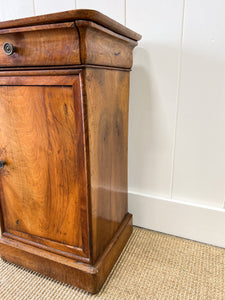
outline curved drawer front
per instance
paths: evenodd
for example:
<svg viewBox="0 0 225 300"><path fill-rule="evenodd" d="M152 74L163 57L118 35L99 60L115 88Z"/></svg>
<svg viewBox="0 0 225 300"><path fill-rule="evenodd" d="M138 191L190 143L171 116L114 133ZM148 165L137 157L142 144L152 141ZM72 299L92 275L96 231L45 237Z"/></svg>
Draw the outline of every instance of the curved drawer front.
<svg viewBox="0 0 225 300"><path fill-rule="evenodd" d="M66 23L62 23L50 25L43 25L19 28L14 29L2 30L0 32L0 67L32 66L70 65L80 64L79 41L79 37L76 29L74 26L74 22L68 22ZM13 46L13 54L7 53L6 43Z"/></svg>

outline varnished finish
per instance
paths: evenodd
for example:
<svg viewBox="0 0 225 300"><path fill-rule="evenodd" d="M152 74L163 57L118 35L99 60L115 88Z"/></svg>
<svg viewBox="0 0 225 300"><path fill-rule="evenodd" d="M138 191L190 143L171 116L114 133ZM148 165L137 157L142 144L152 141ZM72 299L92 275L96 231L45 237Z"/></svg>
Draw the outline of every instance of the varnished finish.
<svg viewBox="0 0 225 300"><path fill-rule="evenodd" d="M103 14L99 12L94 10L82 9L77 9L79 10L74 10L45 15L38 16L21 19L8 21L0 22L0 29L13 28L17 27L37 25L46 24L50 24L80 20L87 20L92 21L105 27L117 33L127 37L136 41L141 40L141 35L131 30L119 23Z"/></svg>
<svg viewBox="0 0 225 300"><path fill-rule="evenodd" d="M60 281L73 285L86 290L91 293L95 293L99 291L109 273L117 260L132 232L132 218L130 214L128 214L122 223L120 227L96 264L90 265L83 263L51 253L43 250L39 250L35 247L18 242L7 238L0 240L0 247L1 255L3 259L45 275L49 276Z"/></svg>
<svg viewBox="0 0 225 300"><path fill-rule="evenodd" d="M108 70L92 69L86 68L84 79L85 84L87 109L90 157L90 179L92 206L92 231L93 257L94 262L102 252L118 228L127 212L127 150L128 128L128 108L129 86L129 72L123 72L115 70Z"/></svg>
<svg viewBox="0 0 225 300"><path fill-rule="evenodd" d="M80 42L81 64L89 64L119 67L131 68L132 64L132 53L133 49L137 44L137 42L122 36L111 31L90 21L85 21L79 20L75 22L78 32L79 32Z"/></svg>
<svg viewBox="0 0 225 300"><path fill-rule="evenodd" d="M0 31L0 67L19 66L63 65L80 64L79 41L78 34L73 22L70 23L60 24L60 26L57 24L53 26L49 25L37 26L30 27L5 30ZM3 48L3 44L8 42L14 45L15 49L13 54L9 56L6 55Z"/></svg>
<svg viewBox="0 0 225 300"><path fill-rule="evenodd" d="M0 161L6 162L0 170L0 220L2 235L0 239L0 255L6 260L95 293L100 289L121 252L132 231L132 216L128 214L127 199L127 150L128 128L129 72L132 65L132 52L140 36L114 21L95 11L80 10L0 23L0 46L6 42L11 43L16 51L8 57L0 48Z"/></svg>
<svg viewBox="0 0 225 300"><path fill-rule="evenodd" d="M0 77L0 92L1 96L0 115L0 130L1 150L0 159L6 159L6 167L1 172L2 188L1 192L2 206L4 213L4 231L26 239L58 249L83 256L88 256L83 252L88 250L87 239L87 230L84 226L87 221L87 209L84 140L82 107L79 84L80 79L79 75L73 76Z"/></svg>
<svg viewBox="0 0 225 300"><path fill-rule="evenodd" d="M132 53L133 49L137 44L137 42L118 34L95 23L90 21L76 20L78 21L55 24L31 26L27 27L4 29L0 30L0 67L40 66L63 65L97 65L127 68L131 68L132 64ZM15 49L13 55L7 56L3 46L6 42L13 45Z"/></svg>

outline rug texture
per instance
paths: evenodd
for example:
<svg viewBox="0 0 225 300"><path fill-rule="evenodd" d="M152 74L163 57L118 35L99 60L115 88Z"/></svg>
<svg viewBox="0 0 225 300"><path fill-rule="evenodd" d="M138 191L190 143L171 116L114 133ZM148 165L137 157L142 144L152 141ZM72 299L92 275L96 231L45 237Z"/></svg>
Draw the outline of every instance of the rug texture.
<svg viewBox="0 0 225 300"><path fill-rule="evenodd" d="M222 300L225 299L225 249L203 244L156 232L134 227L134 231L128 243L103 287L99 293L95 295L91 295L81 290L45 277L34 272L26 270L9 263L3 262L0 258L0 299L6 300L49 299L76 299L133 300L158 299L162 300L179 299L214 300L218 299Z"/></svg>

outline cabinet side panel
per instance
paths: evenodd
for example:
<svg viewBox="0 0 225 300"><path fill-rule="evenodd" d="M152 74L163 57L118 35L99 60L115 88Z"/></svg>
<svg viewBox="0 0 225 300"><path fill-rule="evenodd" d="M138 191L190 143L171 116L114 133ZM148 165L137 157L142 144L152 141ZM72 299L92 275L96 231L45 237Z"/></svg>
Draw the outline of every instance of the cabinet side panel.
<svg viewBox="0 0 225 300"><path fill-rule="evenodd" d="M129 81L129 72L116 70L92 69L85 69L84 81L86 94L88 123L90 166L90 179L91 195L92 217L92 240L93 262L97 259L112 238L127 213L127 151L128 129Z"/></svg>

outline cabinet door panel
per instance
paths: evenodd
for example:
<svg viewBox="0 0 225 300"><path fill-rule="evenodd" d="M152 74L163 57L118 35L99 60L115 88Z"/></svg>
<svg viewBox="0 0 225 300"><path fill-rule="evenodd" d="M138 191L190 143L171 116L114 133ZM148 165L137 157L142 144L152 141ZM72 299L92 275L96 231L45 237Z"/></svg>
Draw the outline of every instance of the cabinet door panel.
<svg viewBox="0 0 225 300"><path fill-rule="evenodd" d="M85 153L84 141L82 99L80 92L80 79L78 74L73 76L50 76L10 78L0 78L0 159L7 161L4 169L0 170L1 186L1 204L3 212L3 235L7 233L36 243L83 256L87 256L87 214Z"/></svg>

